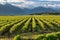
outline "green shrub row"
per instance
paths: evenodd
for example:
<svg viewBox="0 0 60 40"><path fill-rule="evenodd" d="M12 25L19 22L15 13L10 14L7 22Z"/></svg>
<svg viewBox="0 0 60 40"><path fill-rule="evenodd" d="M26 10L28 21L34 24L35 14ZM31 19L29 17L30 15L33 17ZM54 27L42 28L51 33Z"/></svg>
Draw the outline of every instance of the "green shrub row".
<svg viewBox="0 0 60 40"><path fill-rule="evenodd" d="M41 35L37 38L34 40L60 40L60 32L53 32L55 33L50 33Z"/></svg>
<svg viewBox="0 0 60 40"><path fill-rule="evenodd" d="M39 37L32 39L35 40L60 40L60 32L56 32L52 33L44 34L39 35ZM15 36L13 40L22 40L20 35L16 35L18 36ZM27 39L26 38L26 40L27 40Z"/></svg>

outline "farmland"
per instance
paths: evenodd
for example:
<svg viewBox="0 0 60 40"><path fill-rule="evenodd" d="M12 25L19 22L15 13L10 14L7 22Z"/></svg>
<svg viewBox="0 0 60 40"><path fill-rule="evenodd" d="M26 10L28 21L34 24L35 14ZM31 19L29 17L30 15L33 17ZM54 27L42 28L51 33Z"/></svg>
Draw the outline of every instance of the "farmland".
<svg viewBox="0 0 60 40"><path fill-rule="evenodd" d="M3 40L3 39L8 39L9 38L9 40L13 40L14 36L19 35L21 36L21 39L36 39L36 40L40 40L40 39L42 40L45 39L45 40L51 40L51 39L47 39L47 36L49 36L50 35L51 36L52 35L52 37L54 37L55 38L56 37L56 40L59 40L59 36L57 36L58 33L60 35L60 15L22 15L22 16L0 16L0 39ZM40 36L44 37L42 39L41 38L39 39ZM52 34L50 35L50 34ZM54 40L54 39L53 39Z"/></svg>

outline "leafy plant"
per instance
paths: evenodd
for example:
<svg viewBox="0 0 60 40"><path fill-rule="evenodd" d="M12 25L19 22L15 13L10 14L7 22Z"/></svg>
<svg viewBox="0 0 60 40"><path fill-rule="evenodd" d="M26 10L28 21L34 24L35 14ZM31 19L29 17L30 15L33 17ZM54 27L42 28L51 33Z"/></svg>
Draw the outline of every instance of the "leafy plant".
<svg viewBox="0 0 60 40"><path fill-rule="evenodd" d="M16 35L13 40L21 40L20 35Z"/></svg>

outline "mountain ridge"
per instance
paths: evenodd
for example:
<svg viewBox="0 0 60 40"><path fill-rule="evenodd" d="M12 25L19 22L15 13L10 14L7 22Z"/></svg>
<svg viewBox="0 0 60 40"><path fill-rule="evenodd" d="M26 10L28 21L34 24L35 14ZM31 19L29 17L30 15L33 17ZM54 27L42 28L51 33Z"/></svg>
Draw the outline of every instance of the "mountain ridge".
<svg viewBox="0 0 60 40"><path fill-rule="evenodd" d="M42 7L40 6L33 9L27 9L27 8L22 9L22 8L17 7L10 4L5 4L5 5L0 4L0 15L26 15L26 14L31 14L31 13L39 13L39 12L58 12L58 11L55 10L51 8L45 8L45 7ZM59 12L60 12L60 11Z"/></svg>

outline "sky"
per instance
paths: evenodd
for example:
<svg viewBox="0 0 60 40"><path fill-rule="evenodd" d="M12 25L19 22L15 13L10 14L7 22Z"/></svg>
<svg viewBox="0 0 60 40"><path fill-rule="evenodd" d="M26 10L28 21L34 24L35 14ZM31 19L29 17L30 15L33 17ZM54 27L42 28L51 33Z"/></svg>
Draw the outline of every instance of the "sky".
<svg viewBox="0 0 60 40"><path fill-rule="evenodd" d="M52 6L53 7L59 6L60 8L60 0L7 0L7 3L10 3L12 5L25 8L32 8L40 6L42 6L46 7L48 3L48 6ZM6 2L6 0L0 0L0 4L5 4ZM40 2L42 1L56 1L54 2Z"/></svg>

